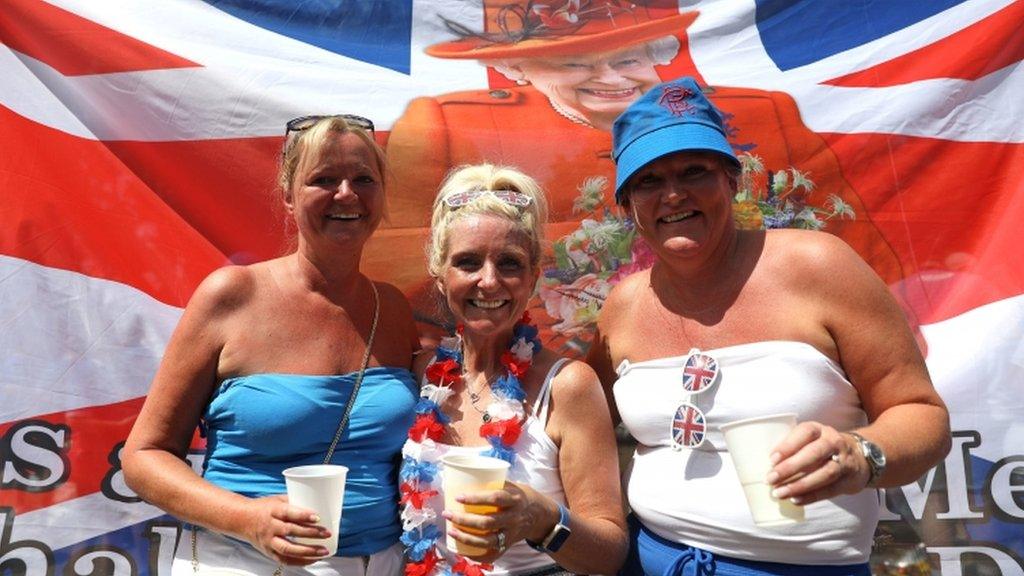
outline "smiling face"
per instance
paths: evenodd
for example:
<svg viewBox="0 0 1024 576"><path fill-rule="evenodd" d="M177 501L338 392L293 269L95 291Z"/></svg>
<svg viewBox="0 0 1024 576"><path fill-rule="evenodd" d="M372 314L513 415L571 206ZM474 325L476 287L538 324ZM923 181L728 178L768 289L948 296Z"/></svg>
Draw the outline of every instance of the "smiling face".
<svg viewBox="0 0 1024 576"><path fill-rule="evenodd" d="M531 242L527 234L518 228L516 223L504 217L484 214L471 214L454 221L449 228L447 254L438 282L438 286L457 322L463 324L466 332L484 335L495 335L511 329L524 312L532 295L538 278L539 268L531 263L534 258L530 251Z"/></svg>
<svg viewBox="0 0 1024 576"><path fill-rule="evenodd" d="M331 132L315 158L301 159L292 187L285 199L286 207L295 220L299 233L299 246L316 246L325 241L360 249L379 224L384 210L383 180L379 165L367 144L357 134Z"/></svg>
<svg viewBox="0 0 1024 576"><path fill-rule="evenodd" d="M675 259L679 258L700 259L708 257L725 242L729 240L733 231L731 201L736 189L736 180L728 175L720 155L703 152L677 152L652 161L637 171L626 184L628 207L642 236L661 257Z"/></svg>
<svg viewBox="0 0 1024 576"><path fill-rule="evenodd" d="M643 44L611 52L554 58L541 58L525 59L511 65L511 69L517 70L540 92L563 107L571 109L599 127L610 127L615 118L643 94L661 81L654 69L654 64Z"/></svg>

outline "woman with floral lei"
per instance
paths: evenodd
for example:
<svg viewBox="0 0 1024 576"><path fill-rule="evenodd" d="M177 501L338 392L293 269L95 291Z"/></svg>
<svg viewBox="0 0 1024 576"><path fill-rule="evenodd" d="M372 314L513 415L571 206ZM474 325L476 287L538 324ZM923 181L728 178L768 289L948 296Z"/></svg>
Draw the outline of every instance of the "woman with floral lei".
<svg viewBox="0 0 1024 576"><path fill-rule="evenodd" d="M485 164L460 168L449 175L434 202L428 268L457 323L456 335L444 339L433 354L422 354L418 369L422 385L415 424L409 429L400 481L407 575L452 574L555 574L564 570L583 573L612 573L619 567L626 553L625 524L621 509L616 451L609 412L594 371L582 362L570 361L542 348L526 311L540 273L541 229L546 213L546 201L536 181L517 170ZM495 506L498 512L488 515L446 513L441 492L442 457L448 454L486 454L512 463L503 490L461 494L461 503ZM468 559L445 548L446 536L488 552Z"/></svg>

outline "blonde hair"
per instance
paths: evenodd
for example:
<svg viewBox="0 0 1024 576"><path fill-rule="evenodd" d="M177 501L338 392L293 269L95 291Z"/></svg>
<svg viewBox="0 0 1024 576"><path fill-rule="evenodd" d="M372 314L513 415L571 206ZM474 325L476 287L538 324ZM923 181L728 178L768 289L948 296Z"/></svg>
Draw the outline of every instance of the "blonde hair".
<svg viewBox="0 0 1024 576"><path fill-rule="evenodd" d="M281 161L278 173L277 183L282 194L286 197L294 185L296 175L308 170L310 164L318 160L322 151L332 134L352 133L359 137L367 145L373 156L385 188L388 170L385 153L368 132L361 127L350 123L340 116L328 116L316 121L310 128L288 134L283 145Z"/></svg>
<svg viewBox="0 0 1024 576"><path fill-rule="evenodd" d="M485 163L458 167L450 172L441 186L433 205L430 242L427 248L428 270L433 278L441 277L447 259L450 229L454 222L469 215L490 215L504 218L516 224L516 228L526 234L530 241L531 265L536 266L540 263L543 226L547 217L547 202L540 185L531 177L513 167ZM509 203L492 194L482 194L454 209L445 202L452 195L476 191L510 191L526 195L531 200L527 206L521 207Z"/></svg>

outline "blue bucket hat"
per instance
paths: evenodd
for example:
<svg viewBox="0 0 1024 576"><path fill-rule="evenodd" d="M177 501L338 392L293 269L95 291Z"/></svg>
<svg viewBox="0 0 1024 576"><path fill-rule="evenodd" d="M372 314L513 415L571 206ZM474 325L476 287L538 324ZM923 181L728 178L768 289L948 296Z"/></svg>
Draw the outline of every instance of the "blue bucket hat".
<svg viewBox="0 0 1024 576"><path fill-rule="evenodd" d="M721 114L707 98L692 77L684 77L657 85L628 107L613 123L613 158L616 163L616 177L615 200L619 205L624 202L623 187L632 175L647 164L665 155L680 151L708 151L722 154L739 166L739 162L726 138Z"/></svg>

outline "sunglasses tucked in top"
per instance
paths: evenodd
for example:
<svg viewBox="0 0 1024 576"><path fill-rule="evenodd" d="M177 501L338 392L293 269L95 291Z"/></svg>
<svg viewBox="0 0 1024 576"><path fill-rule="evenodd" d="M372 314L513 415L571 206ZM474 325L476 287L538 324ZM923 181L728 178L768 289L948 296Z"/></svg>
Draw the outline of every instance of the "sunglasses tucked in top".
<svg viewBox="0 0 1024 576"><path fill-rule="evenodd" d="M293 132L299 132L308 129L314 125L319 121L326 118L342 118L349 124L367 131L374 135L374 125L371 120L362 116L350 114L339 114L337 115L308 115L295 118L286 122L286 137Z"/></svg>
<svg viewBox="0 0 1024 576"><path fill-rule="evenodd" d="M475 190L451 194L444 199L444 203L451 209L456 209L466 205L478 198L485 195L490 195L494 196L507 204L521 208L529 206L532 201L531 197L518 192L507 190Z"/></svg>

